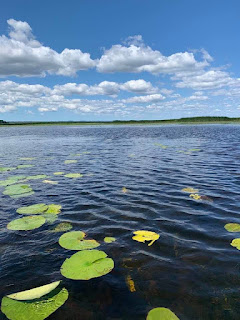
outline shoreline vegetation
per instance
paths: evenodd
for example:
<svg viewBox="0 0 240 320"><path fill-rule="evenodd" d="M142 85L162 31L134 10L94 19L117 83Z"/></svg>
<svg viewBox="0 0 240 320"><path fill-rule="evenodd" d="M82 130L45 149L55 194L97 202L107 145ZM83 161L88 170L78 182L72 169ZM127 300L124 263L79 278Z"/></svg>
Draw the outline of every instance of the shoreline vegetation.
<svg viewBox="0 0 240 320"><path fill-rule="evenodd" d="M30 122L26 121L14 121L8 122L0 119L0 126L9 126L44 125L147 125L170 124L240 124L240 118L218 117L205 116L203 117L193 117L176 119L158 120L125 120L103 121L45 121L47 122L39 121L34 121Z"/></svg>

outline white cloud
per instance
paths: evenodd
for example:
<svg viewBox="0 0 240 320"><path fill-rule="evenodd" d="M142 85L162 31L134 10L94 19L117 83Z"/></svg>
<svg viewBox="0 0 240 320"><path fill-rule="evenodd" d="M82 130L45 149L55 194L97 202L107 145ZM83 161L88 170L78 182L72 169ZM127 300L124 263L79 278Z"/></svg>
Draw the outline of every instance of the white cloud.
<svg viewBox="0 0 240 320"><path fill-rule="evenodd" d="M153 95L137 96L130 98L122 100L125 103L152 103L161 101L165 99L165 97L160 94L151 94Z"/></svg>
<svg viewBox="0 0 240 320"><path fill-rule="evenodd" d="M148 46L144 45L141 36L137 36L128 38L127 41L128 46L119 45L114 45L109 49L105 51L97 64L97 70L100 72L110 73L117 72L132 72L137 73L146 71L154 74L165 73L172 73L184 71L199 70L209 65L210 55L206 51L202 51L203 57L203 61L197 61L192 52L181 52L166 56L162 55L159 51L155 50Z"/></svg>
<svg viewBox="0 0 240 320"><path fill-rule="evenodd" d="M65 49L60 53L48 47L44 46L34 38L31 28L27 22L17 21L12 18L7 21L10 28L9 37L3 36L5 35L0 36L0 76L3 77L12 75L19 76L44 76L48 73L69 76L73 76L80 70L86 70L95 66L96 62L90 58L90 53L84 53L78 49Z"/></svg>

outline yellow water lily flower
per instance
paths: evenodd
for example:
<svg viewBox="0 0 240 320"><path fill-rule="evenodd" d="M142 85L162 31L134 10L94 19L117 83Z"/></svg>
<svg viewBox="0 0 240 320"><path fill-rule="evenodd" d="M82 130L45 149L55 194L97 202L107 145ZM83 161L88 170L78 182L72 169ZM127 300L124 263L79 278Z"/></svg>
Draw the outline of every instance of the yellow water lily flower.
<svg viewBox="0 0 240 320"><path fill-rule="evenodd" d="M160 235L154 232L150 231L142 230L137 230L139 231L134 231L134 237L133 235L132 239L137 241L140 242L151 241L148 245L149 246L151 246L155 241L159 239Z"/></svg>

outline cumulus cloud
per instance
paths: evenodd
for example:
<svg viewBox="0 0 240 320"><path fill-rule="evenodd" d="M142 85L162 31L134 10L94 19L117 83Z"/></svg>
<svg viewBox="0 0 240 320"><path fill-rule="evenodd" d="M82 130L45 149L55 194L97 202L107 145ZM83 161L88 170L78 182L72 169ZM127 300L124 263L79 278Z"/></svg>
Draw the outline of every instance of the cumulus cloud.
<svg viewBox="0 0 240 320"><path fill-rule="evenodd" d="M151 94L153 95L137 96L130 98L122 100L125 103L152 103L161 101L165 99L165 97L160 94Z"/></svg>
<svg viewBox="0 0 240 320"><path fill-rule="evenodd" d="M84 53L79 49L70 49L66 48L60 53L59 53L52 49L43 45L34 38L31 28L27 22L17 21L13 19L8 19L9 30L10 28L8 37L4 35L0 36L0 76L2 77L14 75L15 76L44 76L48 73L69 76L74 76L80 70L86 70L95 66L96 62L92 60L89 53Z"/></svg>
<svg viewBox="0 0 240 320"><path fill-rule="evenodd" d="M165 56L157 50L154 50L150 47L145 45L140 35L127 38L126 45L119 45L121 44L114 45L109 49L105 50L97 64L97 71L106 73L121 72L131 72L135 73L147 71L153 74L166 73L173 73L183 71L199 70L209 65L210 55L204 50L202 53L203 57L203 61L197 61L193 53L191 52L183 52L175 53L169 56Z"/></svg>

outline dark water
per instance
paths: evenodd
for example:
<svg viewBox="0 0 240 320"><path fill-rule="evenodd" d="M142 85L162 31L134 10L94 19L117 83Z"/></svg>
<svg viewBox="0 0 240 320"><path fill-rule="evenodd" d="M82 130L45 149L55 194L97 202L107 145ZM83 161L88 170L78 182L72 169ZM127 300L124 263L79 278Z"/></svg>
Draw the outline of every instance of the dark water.
<svg viewBox="0 0 240 320"><path fill-rule="evenodd" d="M231 239L240 237L240 234L226 232L224 225L230 222L239 222L240 204L240 126L228 125L203 125L199 126L158 126L94 127L48 126L0 128L0 166L14 166L28 162L20 161L19 157L36 157L35 167L1 174L1 180L16 174L44 174L51 175L50 179L58 181L58 185L45 184L38 180L30 183L35 192L33 196L17 199L0 194L0 224L1 232L0 259L0 294L3 295L35 287L61 279L69 292L69 300L48 319L69 320L91 320L144 319L151 308L162 306L169 308L182 320L223 320L239 319L240 253L237 249L230 246ZM64 259L74 253L60 247L58 243L59 233L49 233L48 230L62 221L71 222L75 230L82 230L102 244L98 249L106 252L115 262L115 269L106 276L88 281L74 281L63 278L59 272ZM42 202L61 204L63 208L58 220L51 226L46 224L34 231L18 232L6 230L6 223L20 216L15 212L18 207ZM132 240L132 231L141 229L150 230L160 234L160 238L152 246ZM186 187L198 188L200 194L207 196L207 200L196 201L180 190ZM84 175L81 179L70 179L52 175L54 171L78 172ZM125 279L130 275L135 284L136 292L130 292ZM117 241L109 245L102 242L105 236L115 236ZM64 165L65 159L77 159L78 163ZM90 152L77 157L69 155L86 151ZM122 193L122 187L127 187L128 193ZM189 149L201 149L197 151L188 152ZM165 149L155 143L166 145Z"/></svg>

